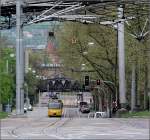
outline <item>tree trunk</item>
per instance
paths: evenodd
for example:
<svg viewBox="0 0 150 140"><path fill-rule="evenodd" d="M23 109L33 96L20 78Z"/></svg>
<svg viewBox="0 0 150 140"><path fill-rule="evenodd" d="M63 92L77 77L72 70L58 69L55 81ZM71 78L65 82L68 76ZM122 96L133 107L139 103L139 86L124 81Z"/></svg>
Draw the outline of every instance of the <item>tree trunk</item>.
<svg viewBox="0 0 150 140"><path fill-rule="evenodd" d="M135 63L133 63L132 68L132 80L131 93L131 111L134 111L135 107L136 95L136 84L135 79L136 81L135 77L136 69Z"/></svg>
<svg viewBox="0 0 150 140"><path fill-rule="evenodd" d="M147 91L145 94L144 97L145 101L144 99L145 103L145 109L149 109L150 111L150 63L148 63L148 77L147 75L148 79L147 88L148 86ZM149 60L150 58L150 54L149 55ZM149 53L150 53L150 52L147 52Z"/></svg>
<svg viewBox="0 0 150 140"><path fill-rule="evenodd" d="M96 95L96 111L100 110L99 109L99 102L98 95Z"/></svg>
<svg viewBox="0 0 150 140"><path fill-rule="evenodd" d="M101 111L103 110L102 107L102 97L103 96L99 95L99 111L103 112Z"/></svg>
<svg viewBox="0 0 150 140"><path fill-rule="evenodd" d="M140 92L138 92L138 79L139 73L138 75L139 69L138 64L136 60L136 64L135 68L136 66L135 73L135 77L136 75L135 79L135 83L136 87L135 85L136 89L135 87L136 91L136 97L135 95L136 99L136 105L139 106L140 106L141 102L140 101Z"/></svg>
<svg viewBox="0 0 150 140"><path fill-rule="evenodd" d="M148 91L148 65L146 63L145 67L145 71L144 72L145 76L144 89L144 109L148 108L147 107L147 103L146 99Z"/></svg>
<svg viewBox="0 0 150 140"><path fill-rule="evenodd" d="M97 93L94 93L93 98L93 103L95 112L96 110L96 95L95 94Z"/></svg>

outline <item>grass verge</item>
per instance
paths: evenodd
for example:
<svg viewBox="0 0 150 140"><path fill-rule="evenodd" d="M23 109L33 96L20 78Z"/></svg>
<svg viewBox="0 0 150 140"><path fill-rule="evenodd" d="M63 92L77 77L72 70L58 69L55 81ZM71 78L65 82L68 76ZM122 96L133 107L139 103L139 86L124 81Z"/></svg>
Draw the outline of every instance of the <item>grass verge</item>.
<svg viewBox="0 0 150 140"><path fill-rule="evenodd" d="M0 112L0 119L3 119L7 117L8 115L8 113L6 112Z"/></svg>
<svg viewBox="0 0 150 140"><path fill-rule="evenodd" d="M139 112L129 112L122 114L121 115L122 118L150 118L150 111L141 111Z"/></svg>

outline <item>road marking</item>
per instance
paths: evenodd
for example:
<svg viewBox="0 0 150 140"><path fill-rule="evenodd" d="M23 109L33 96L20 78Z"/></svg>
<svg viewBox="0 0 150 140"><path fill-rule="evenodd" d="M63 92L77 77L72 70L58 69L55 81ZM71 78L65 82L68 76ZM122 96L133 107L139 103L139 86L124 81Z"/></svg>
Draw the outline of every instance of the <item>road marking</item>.
<svg viewBox="0 0 150 140"><path fill-rule="evenodd" d="M2 132L1 137L6 137L7 135L7 137L11 135L7 134L3 134Z"/></svg>
<svg viewBox="0 0 150 140"><path fill-rule="evenodd" d="M105 136L110 135L118 135L118 134L106 133L100 133L98 134L93 134L96 135L107 135Z"/></svg>
<svg viewBox="0 0 150 140"><path fill-rule="evenodd" d="M136 134L141 135L144 133L139 132L124 132L123 130L123 134L128 135L138 135ZM144 135L145 135L146 134L144 134Z"/></svg>
<svg viewBox="0 0 150 140"><path fill-rule="evenodd" d="M41 136L41 134L39 133L27 133L29 134L25 134L25 136Z"/></svg>
<svg viewBox="0 0 150 140"><path fill-rule="evenodd" d="M108 125L112 125L114 123L105 123L101 122L103 123L92 123L92 125L101 125L105 124Z"/></svg>
<svg viewBox="0 0 150 140"><path fill-rule="evenodd" d="M58 136L59 135L49 134L51 135L46 135L52 137L59 139L68 139L66 137Z"/></svg>
<svg viewBox="0 0 150 140"><path fill-rule="evenodd" d="M66 109L64 107L63 112L64 115L63 115L65 119L66 115Z"/></svg>
<svg viewBox="0 0 150 140"><path fill-rule="evenodd" d="M80 112L77 110L76 110L79 117L80 119Z"/></svg>

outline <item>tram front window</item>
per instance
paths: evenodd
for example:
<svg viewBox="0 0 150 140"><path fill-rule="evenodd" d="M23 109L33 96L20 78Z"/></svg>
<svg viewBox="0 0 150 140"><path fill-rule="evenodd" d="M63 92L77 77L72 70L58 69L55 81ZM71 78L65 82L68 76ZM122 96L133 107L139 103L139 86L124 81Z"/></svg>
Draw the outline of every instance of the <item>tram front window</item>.
<svg viewBox="0 0 150 140"><path fill-rule="evenodd" d="M49 105L48 103L48 108L55 109L60 109L61 107L60 103L50 103Z"/></svg>

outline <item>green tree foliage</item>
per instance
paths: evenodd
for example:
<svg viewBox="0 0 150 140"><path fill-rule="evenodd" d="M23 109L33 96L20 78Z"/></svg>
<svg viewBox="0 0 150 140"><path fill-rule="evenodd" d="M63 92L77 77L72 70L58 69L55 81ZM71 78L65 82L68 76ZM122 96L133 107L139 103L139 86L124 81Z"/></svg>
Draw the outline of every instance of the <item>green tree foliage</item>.
<svg viewBox="0 0 150 140"><path fill-rule="evenodd" d="M126 24L126 34L125 32L126 38L126 71L127 75L126 77L128 82L126 83L128 84L127 87L130 87L131 83L131 70L132 72L131 66L134 65L135 65L136 69L136 89L137 101L138 99L137 104L140 105L146 109L148 104L147 105L148 91L148 60L149 62L148 58L149 50L148 52L149 44L149 38L148 29L149 31L148 15L144 14L146 15L140 16L139 14L141 10L143 10L142 6L141 8L138 9L136 17L134 20L128 22L128 24ZM130 99L130 88L127 88L127 92Z"/></svg>
<svg viewBox="0 0 150 140"><path fill-rule="evenodd" d="M1 37L0 42L1 40L0 47L0 104L7 104L9 101L9 103L13 101L13 98L15 97L14 93L15 95L15 58L10 56L12 55L10 54L14 54L14 49L10 48L7 48L6 46L7 44Z"/></svg>
<svg viewBox="0 0 150 140"><path fill-rule="evenodd" d="M29 63L32 68L37 69L40 65L43 61L44 63L43 57L44 59L44 52L41 50L36 52L32 51L29 51Z"/></svg>
<svg viewBox="0 0 150 140"><path fill-rule="evenodd" d="M36 78L36 74L35 74L30 71L27 73L26 72L25 78L25 82L26 84L24 86L25 98L27 95L27 93L30 100L30 103L33 104L37 102L37 97L38 95L37 91L37 87L39 83L39 79Z"/></svg>
<svg viewBox="0 0 150 140"><path fill-rule="evenodd" d="M116 31L112 28L103 26L95 24L87 25L76 23L75 23L68 22L64 24L64 28L57 34L60 46L58 50L59 54L63 61L62 62L65 68L71 69L74 70L78 69L80 72L73 74L72 73L74 72L70 71L64 71L66 75L70 75L73 78L75 78L79 80L84 80L84 76L82 75L89 75L91 80L95 80L100 79L106 81L118 82L117 79L117 62L116 64L117 51L116 44L117 46ZM98 93L94 91L93 98L97 99L93 101L95 101L96 109L100 108L99 107L100 95L101 97L102 93ZM109 91L115 93L115 87L111 85L107 85L107 89L109 87L111 91ZM94 72L81 72L82 70L82 64L85 64L84 69L85 70L91 70ZM116 94L113 94L113 99L115 95ZM108 98L110 97L105 97Z"/></svg>
<svg viewBox="0 0 150 140"><path fill-rule="evenodd" d="M62 59L62 62L65 68L76 69L81 70L82 63L85 63L87 69L92 69L96 72L91 73L92 79L97 79L99 78L105 80L111 81L117 84L118 87L118 64L117 60L118 55L117 42L117 34L116 30L110 27L103 26L95 24L86 24L88 25L78 23L66 22L61 30L55 34L57 35L60 46L58 50L59 54ZM126 70L127 96L130 101L131 87L131 80L132 64L136 63L136 84L137 82L136 88L137 92L141 94L140 95L141 103L144 101L142 95L145 91L145 85L147 80L148 80L146 75L148 59L148 54L147 53L149 42L148 33L144 38L140 36L142 31L144 34L148 29L148 23L146 26L147 17L136 16L139 17L133 20L134 21L130 21L126 24L125 22L125 58ZM64 70L64 74L72 76L72 72L68 70L68 71ZM74 77L81 79L81 73L76 73ZM94 42L93 46L88 45L88 42ZM132 37L136 35L138 37ZM86 54L83 52L87 52ZM90 73L87 74L90 75Z"/></svg>
<svg viewBox="0 0 150 140"><path fill-rule="evenodd" d="M0 102L3 104L7 104L9 101L9 104L11 100L12 102L12 98L15 96L13 96L14 92L13 94L14 90L14 83L13 78L10 74L2 73L4 74L0 74L0 82L1 80L0 84L0 88L1 86L0 91L0 96L1 94Z"/></svg>
<svg viewBox="0 0 150 140"><path fill-rule="evenodd" d="M59 54L63 61L65 66L66 67L74 69L81 69L82 62L86 64L86 69L96 71L91 74L94 78L98 77L104 80L109 80L114 81L114 75L116 67L115 61L116 57L116 34L114 30L113 29L98 25L85 25L77 23L71 23L67 22L69 23L65 23L64 27L60 33L59 31L58 38L60 39L60 43ZM94 42L94 45L87 44L90 42ZM78 72L76 75L80 75ZM69 72L66 73L69 74Z"/></svg>
<svg viewBox="0 0 150 140"><path fill-rule="evenodd" d="M25 76L25 83L26 81L28 88L28 89L29 94L28 92L29 96L31 96L29 95L34 96L36 92L36 88L38 84L38 80L35 75L36 74L31 73L33 72L28 72ZM26 89L25 90L26 92Z"/></svg>

